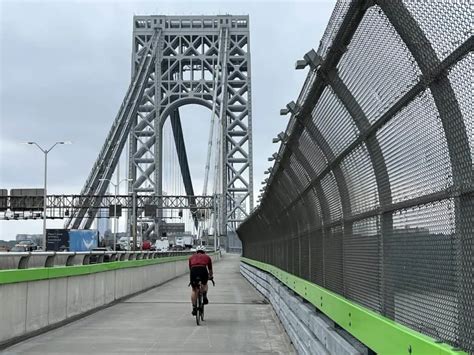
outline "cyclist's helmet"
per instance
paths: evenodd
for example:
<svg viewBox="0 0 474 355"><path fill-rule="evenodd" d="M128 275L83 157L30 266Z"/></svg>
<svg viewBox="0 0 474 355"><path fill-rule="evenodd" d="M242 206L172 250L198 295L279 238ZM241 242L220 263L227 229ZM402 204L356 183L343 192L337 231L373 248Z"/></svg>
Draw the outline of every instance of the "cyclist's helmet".
<svg viewBox="0 0 474 355"><path fill-rule="evenodd" d="M196 248L196 252L201 252L205 253L206 249L205 246L199 245L201 246L197 246Z"/></svg>

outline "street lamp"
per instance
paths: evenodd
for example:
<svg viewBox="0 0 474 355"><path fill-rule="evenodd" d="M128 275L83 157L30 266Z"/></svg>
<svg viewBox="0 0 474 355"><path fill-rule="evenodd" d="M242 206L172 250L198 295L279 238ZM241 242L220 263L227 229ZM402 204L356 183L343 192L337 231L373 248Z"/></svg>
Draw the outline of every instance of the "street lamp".
<svg viewBox="0 0 474 355"><path fill-rule="evenodd" d="M46 219L47 197L47 160L48 154L56 145L61 144L61 145L66 144L72 144L71 142L67 141L61 141L53 144L49 149L45 149L41 147L38 143L34 142L27 142L22 144L34 145L41 150L44 154L44 194L43 199L44 197L43 206L43 248L46 252Z"/></svg>
<svg viewBox="0 0 474 355"><path fill-rule="evenodd" d="M114 225L114 241L113 250L116 251L116 239L118 220L116 206L117 206L118 194L118 189L121 183L127 181L134 181L131 179L123 179L121 180L117 183L115 183L109 179L99 179L99 181L107 181L115 187L115 194L114 213L115 222Z"/></svg>

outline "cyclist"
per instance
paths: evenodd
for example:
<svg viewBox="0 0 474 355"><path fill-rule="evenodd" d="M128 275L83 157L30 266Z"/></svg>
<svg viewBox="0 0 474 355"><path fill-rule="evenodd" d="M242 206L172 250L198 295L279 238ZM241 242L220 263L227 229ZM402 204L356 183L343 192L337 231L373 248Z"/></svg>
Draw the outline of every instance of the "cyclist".
<svg viewBox="0 0 474 355"><path fill-rule="evenodd" d="M208 287L207 282L213 279L212 261L210 257L205 254L205 246L198 246L196 249L196 253L192 255L189 259L190 278L190 282L192 287L192 291L191 298L193 308L192 315L196 315L197 311L198 281L200 280L203 287L203 303L206 304L209 302L207 296Z"/></svg>

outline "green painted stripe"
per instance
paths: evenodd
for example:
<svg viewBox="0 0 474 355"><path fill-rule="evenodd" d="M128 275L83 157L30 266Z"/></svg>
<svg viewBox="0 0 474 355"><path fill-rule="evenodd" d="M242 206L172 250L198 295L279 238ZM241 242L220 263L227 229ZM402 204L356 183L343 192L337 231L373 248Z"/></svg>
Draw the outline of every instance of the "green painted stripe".
<svg viewBox="0 0 474 355"><path fill-rule="evenodd" d="M242 257L242 261L271 274L303 298L312 304L343 328L368 347L379 354L399 354L416 355L425 354L429 355L444 354L454 354L459 355L468 353L453 348L445 343L439 343L434 339L411 329L347 299L322 287L284 271L272 265Z"/></svg>
<svg viewBox="0 0 474 355"><path fill-rule="evenodd" d="M57 278L84 275L107 271L135 267L140 267L170 262L187 260L189 255L184 256L175 256L150 259L124 261L120 261L97 264L70 266L63 266L47 268L18 269L0 270L0 285L5 284L33 281Z"/></svg>

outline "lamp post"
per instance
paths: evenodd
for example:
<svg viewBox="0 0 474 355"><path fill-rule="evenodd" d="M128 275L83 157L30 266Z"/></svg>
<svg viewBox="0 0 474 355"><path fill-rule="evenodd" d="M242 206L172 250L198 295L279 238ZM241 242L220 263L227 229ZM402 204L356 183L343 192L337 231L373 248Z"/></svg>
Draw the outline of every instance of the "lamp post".
<svg viewBox="0 0 474 355"><path fill-rule="evenodd" d="M121 183L125 181L132 181L132 179L123 179L121 180L117 183L115 183L109 179L99 179L99 181L107 181L114 186L115 190L115 195L114 214L114 219L115 217L114 224L114 241L113 250L116 251L116 240L117 230L118 220L116 207L117 205L118 189Z"/></svg>
<svg viewBox="0 0 474 355"><path fill-rule="evenodd" d="M45 149L41 147L38 143L34 142L27 142L23 144L34 145L44 153L44 189L43 200L44 198L43 205L43 248L46 252L46 220L47 198L47 160L48 154L56 145L61 144L61 145L66 144L72 144L71 142L67 141L61 141L54 143L49 149Z"/></svg>

